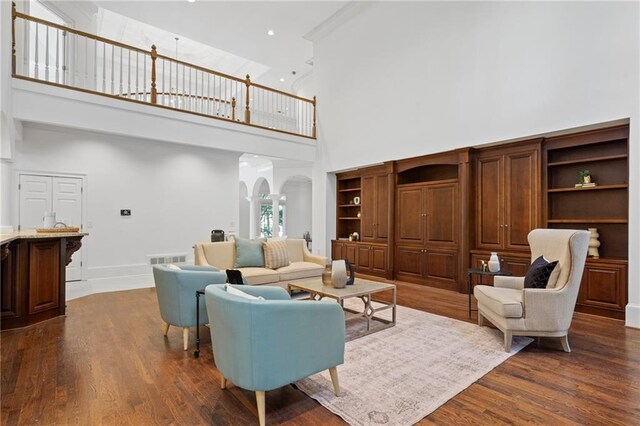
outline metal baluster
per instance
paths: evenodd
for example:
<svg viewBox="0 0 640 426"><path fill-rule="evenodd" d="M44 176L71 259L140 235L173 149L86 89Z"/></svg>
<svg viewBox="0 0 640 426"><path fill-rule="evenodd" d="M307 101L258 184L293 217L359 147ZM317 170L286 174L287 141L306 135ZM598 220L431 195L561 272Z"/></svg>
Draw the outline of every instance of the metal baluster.
<svg viewBox="0 0 640 426"><path fill-rule="evenodd" d="M119 95L121 96L123 93L123 49L124 48L120 47L120 58L119 77Z"/></svg>
<svg viewBox="0 0 640 426"><path fill-rule="evenodd" d="M162 105L166 105L165 76L165 62L166 62L164 58L162 58Z"/></svg>
<svg viewBox="0 0 640 426"><path fill-rule="evenodd" d="M97 70L98 66L97 49L98 51L97 44L97 40L93 39L94 45L94 60L93 69L94 71L93 86L92 88L97 91L98 89L98 83Z"/></svg>
<svg viewBox="0 0 640 426"><path fill-rule="evenodd" d="M172 61L169 61L169 104L171 104L172 98L172 84L173 86L172 77L172 69L173 71ZM175 106L173 105L169 105L173 107Z"/></svg>
<svg viewBox="0 0 640 426"><path fill-rule="evenodd" d="M39 29L39 25L36 21L35 26L35 50L34 48L35 56L34 54L35 59L34 74L34 78L39 79L38 50Z"/></svg>
<svg viewBox="0 0 640 426"><path fill-rule="evenodd" d="M211 109L211 102L210 97L211 99L210 90L211 92L210 79L210 73L207 73L207 97L206 108L205 110L208 115L211 115L210 111Z"/></svg>
<svg viewBox="0 0 640 426"><path fill-rule="evenodd" d="M131 96L131 51L132 50L128 49L128 69L127 94L127 98L130 98Z"/></svg>
<svg viewBox="0 0 640 426"><path fill-rule="evenodd" d="M139 83L139 51L136 51L135 72L135 91L136 97L135 95L136 100L140 100Z"/></svg>
<svg viewBox="0 0 640 426"><path fill-rule="evenodd" d="M185 92L186 74L186 67L183 63L182 75L183 79L182 92L182 98L181 98L185 104L184 107L186 108Z"/></svg>
<svg viewBox="0 0 640 426"><path fill-rule="evenodd" d="M46 32L45 37L45 81L49 81L49 28L46 24L44 27Z"/></svg>
<svg viewBox="0 0 640 426"><path fill-rule="evenodd" d="M112 45L111 48L112 53L111 58L111 75L110 73L111 81L111 94L115 93L114 92L114 70L115 64L114 66L115 60L114 62L115 52L115 46Z"/></svg>
<svg viewBox="0 0 640 426"><path fill-rule="evenodd" d="M145 102L147 101L146 80L146 67L147 59L146 52L143 56L143 86L142 84L143 91L142 89L143 95L143 101Z"/></svg>
<svg viewBox="0 0 640 426"><path fill-rule="evenodd" d="M88 38L84 37L85 42L84 43L85 48L84 57L84 83L83 87L86 88L88 85Z"/></svg>
<svg viewBox="0 0 640 426"><path fill-rule="evenodd" d="M55 82L59 84L59 34L60 30L56 28L56 41L55 62Z"/></svg>
<svg viewBox="0 0 640 426"><path fill-rule="evenodd" d="M103 83L102 88L102 92L106 94L106 59L107 61L106 52L106 44L107 43L103 42L103 53L102 62L103 60L102 77Z"/></svg>

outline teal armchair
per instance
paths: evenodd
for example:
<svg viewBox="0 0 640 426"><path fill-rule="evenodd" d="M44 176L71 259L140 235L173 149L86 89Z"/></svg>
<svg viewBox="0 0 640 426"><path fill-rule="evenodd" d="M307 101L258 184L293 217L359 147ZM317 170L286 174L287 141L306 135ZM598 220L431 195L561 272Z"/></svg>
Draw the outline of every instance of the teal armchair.
<svg viewBox="0 0 640 426"><path fill-rule="evenodd" d="M171 269L163 265L157 265L152 268L161 317L165 323L164 334L166 336L171 325L183 328L183 348L187 351L189 335L189 328L205 324L208 322L203 298L200 298L201 317L198 325L196 321L195 291L204 289L207 285L226 283L226 274L208 266L181 266L179 271Z"/></svg>
<svg viewBox="0 0 640 426"><path fill-rule="evenodd" d="M281 387L327 369L330 371L335 394L339 396L339 385L336 366L344 363L345 333L345 317L340 304L327 301L293 301L285 290L279 287L261 286L236 286L240 290L255 296L262 296L265 300L250 300L227 293L224 285L206 286L205 295L215 363L222 376L221 383L222 390L226 387L227 380L244 389L255 391L260 425L265 425L265 392Z"/></svg>

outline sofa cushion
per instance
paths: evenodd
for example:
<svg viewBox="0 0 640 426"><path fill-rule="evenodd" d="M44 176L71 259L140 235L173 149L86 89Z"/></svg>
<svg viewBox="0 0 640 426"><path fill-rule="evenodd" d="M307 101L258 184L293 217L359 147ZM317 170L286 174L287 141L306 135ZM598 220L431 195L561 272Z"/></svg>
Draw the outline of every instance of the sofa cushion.
<svg viewBox="0 0 640 426"><path fill-rule="evenodd" d="M265 241L261 239L257 240L251 240L239 237L235 239L236 258L234 267L238 268L247 267L264 267L264 258L262 244Z"/></svg>
<svg viewBox="0 0 640 426"><path fill-rule="evenodd" d="M323 267L315 263L307 262L293 262L288 266L282 267L277 269L277 271L280 275L280 281L285 281L299 279L304 278L317 277L321 276L324 269Z"/></svg>
<svg viewBox="0 0 640 426"><path fill-rule="evenodd" d="M264 284L271 283L275 283L279 281L280 277L279 273L275 270L265 268L251 267L247 267L243 268L239 268L247 284L254 285Z"/></svg>
<svg viewBox="0 0 640 426"><path fill-rule="evenodd" d="M288 253L288 249L286 241L282 240L270 240L262 244L263 245L265 268L274 269L287 266L290 264Z"/></svg>
<svg viewBox="0 0 640 426"><path fill-rule="evenodd" d="M474 286L474 293L479 305L482 305L499 315L506 318L521 318L523 314L522 299L522 295L523 291L519 289L499 288L482 285Z"/></svg>
<svg viewBox="0 0 640 426"><path fill-rule="evenodd" d="M289 260L291 263L296 262L300 262L304 261L303 244L307 245L305 240L299 239L287 239L286 242L288 249Z"/></svg>
<svg viewBox="0 0 640 426"><path fill-rule="evenodd" d="M558 263L558 261L549 262L542 256L540 256L533 261L525 276L524 284L524 288L546 288L554 269ZM557 282L557 275L556 280Z"/></svg>

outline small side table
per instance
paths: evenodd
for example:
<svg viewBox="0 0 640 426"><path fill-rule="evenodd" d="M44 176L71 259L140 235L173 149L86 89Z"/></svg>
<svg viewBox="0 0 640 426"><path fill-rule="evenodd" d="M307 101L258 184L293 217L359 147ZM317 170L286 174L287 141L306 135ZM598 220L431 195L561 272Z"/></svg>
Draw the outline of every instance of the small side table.
<svg viewBox="0 0 640 426"><path fill-rule="evenodd" d="M193 354L195 358L198 358L200 353L200 327L199 325L200 315L199 300L201 295L202 297L205 293L204 289L202 290L196 290L195 294L196 300L196 349Z"/></svg>
<svg viewBox="0 0 640 426"><path fill-rule="evenodd" d="M473 279L473 275L479 275L479 284L482 285L484 276L511 276L513 272L506 270L501 270L496 272L484 271L478 268L468 268L468 310L469 318L471 318L471 311L477 311L477 309L472 309L471 306L472 297Z"/></svg>

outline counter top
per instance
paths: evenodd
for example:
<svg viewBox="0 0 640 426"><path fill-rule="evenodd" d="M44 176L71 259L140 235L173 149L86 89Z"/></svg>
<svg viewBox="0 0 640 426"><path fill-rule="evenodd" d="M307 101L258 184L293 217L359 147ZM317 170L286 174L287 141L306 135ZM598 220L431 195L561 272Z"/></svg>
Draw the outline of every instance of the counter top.
<svg viewBox="0 0 640 426"><path fill-rule="evenodd" d="M6 233L0 234L0 244L4 244L18 239L33 239L56 238L82 237L90 234L86 232L67 232L43 233L39 233L34 230L28 230L26 231L19 231L10 233Z"/></svg>

